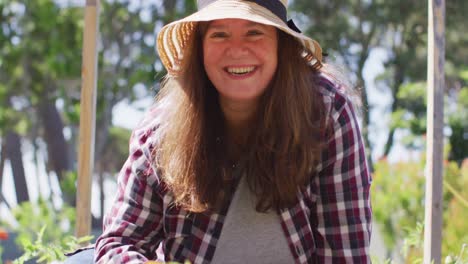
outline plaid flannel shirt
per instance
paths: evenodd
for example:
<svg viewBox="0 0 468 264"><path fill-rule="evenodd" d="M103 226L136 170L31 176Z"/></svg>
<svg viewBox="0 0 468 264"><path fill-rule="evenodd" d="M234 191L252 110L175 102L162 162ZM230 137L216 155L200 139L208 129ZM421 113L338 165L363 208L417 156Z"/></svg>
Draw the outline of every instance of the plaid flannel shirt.
<svg viewBox="0 0 468 264"><path fill-rule="evenodd" d="M357 120L351 103L334 82L322 75L318 82L332 125L332 136L322 154L322 159L306 190L297 192L298 201L296 205L278 213L281 225L296 263L370 263L369 248L371 231L370 176L367 166L365 152ZM218 213L190 213L173 205L173 197L161 180L152 162L152 152L155 141L154 135L157 124L155 111L148 114L140 126L134 131L130 140L130 154L119 175L116 198L111 210L105 217L103 234L96 241L95 262L100 263L141 263L159 258L165 261L174 261L183 262L188 259L191 263L209 263L212 259L229 205Z"/></svg>

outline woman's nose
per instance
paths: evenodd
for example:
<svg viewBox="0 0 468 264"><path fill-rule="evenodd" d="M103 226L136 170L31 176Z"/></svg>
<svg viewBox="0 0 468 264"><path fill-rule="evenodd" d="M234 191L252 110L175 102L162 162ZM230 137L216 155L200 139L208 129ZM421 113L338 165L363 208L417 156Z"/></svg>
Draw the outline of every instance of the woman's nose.
<svg viewBox="0 0 468 264"><path fill-rule="evenodd" d="M233 58L239 58L247 55L248 53L248 49L245 44L241 41L237 40L233 40L229 45L227 48L227 55Z"/></svg>

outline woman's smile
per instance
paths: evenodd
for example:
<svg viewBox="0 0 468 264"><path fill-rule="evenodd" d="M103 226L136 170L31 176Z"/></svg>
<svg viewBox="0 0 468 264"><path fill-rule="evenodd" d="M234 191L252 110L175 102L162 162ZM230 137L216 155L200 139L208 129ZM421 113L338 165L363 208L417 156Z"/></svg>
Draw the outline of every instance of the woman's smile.
<svg viewBox="0 0 468 264"><path fill-rule="evenodd" d="M240 79L252 77L255 73L258 67L254 66L227 66L229 67L225 67L226 74L227 72L231 78L238 80Z"/></svg>
<svg viewBox="0 0 468 264"><path fill-rule="evenodd" d="M230 66L225 68L228 73L235 75L245 75L251 73L253 73L256 68L255 66Z"/></svg>

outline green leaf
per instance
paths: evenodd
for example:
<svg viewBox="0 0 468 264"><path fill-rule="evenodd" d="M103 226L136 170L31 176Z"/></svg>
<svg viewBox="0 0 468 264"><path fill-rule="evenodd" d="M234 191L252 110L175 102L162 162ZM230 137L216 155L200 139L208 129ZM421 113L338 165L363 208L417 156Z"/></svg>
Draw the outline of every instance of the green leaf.
<svg viewBox="0 0 468 264"><path fill-rule="evenodd" d="M460 70L459 75L459 77L463 79L466 82L468 82L468 69L462 69L464 70Z"/></svg>
<svg viewBox="0 0 468 264"><path fill-rule="evenodd" d="M91 241L94 237L95 236L88 235L90 236L86 236L78 238L77 243L80 244Z"/></svg>

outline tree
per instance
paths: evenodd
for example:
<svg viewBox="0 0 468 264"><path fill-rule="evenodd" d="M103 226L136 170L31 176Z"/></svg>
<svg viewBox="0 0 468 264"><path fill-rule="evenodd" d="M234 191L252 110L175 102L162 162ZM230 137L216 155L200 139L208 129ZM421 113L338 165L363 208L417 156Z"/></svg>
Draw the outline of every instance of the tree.
<svg viewBox="0 0 468 264"><path fill-rule="evenodd" d="M385 64L387 70L380 78L380 83L386 87L390 87L393 100L390 110L393 112L410 112L421 118L419 122L423 126L418 128L425 131L425 107L416 109L412 103L408 103L401 95L401 89L405 89L404 94L411 97L416 95L422 89L408 90L408 85L412 87L410 83L420 83L425 82L427 73L426 69L427 57L427 7L425 2L421 1L419 2L403 3L406 7L408 4L417 5L412 8L394 8L392 13L393 21L389 21L388 26L388 31L392 33L398 41L382 43L389 51L389 58ZM468 38L462 34L458 34L463 30L461 26L464 19L464 15L468 10L468 6L465 1L451 1L447 3L447 19L446 44L447 48L446 73L446 91L449 96L449 101L454 102L458 100L456 97L464 84L463 80L460 73L468 62L467 57L462 55L468 53L468 50L462 41L468 41ZM391 125L383 156L387 156L390 152L393 145L393 137L395 130L399 128ZM419 98L418 102L412 101L417 106L424 102L425 98ZM419 87L424 90L426 87ZM419 135L423 132L418 131Z"/></svg>
<svg viewBox="0 0 468 264"><path fill-rule="evenodd" d="M373 215L378 223L386 245L389 249L393 249L404 237L420 223L424 223L424 194L425 184L424 167L425 162L423 154L421 160L413 161L400 161L391 165L385 158L376 162L376 171L372 188ZM468 227L466 219L468 215L468 187L468 164L459 166L456 162L445 160L444 165L444 208L443 218L444 216L442 251L444 256L458 254L461 248L468 238L466 231ZM406 263L413 263L414 258L422 256L422 248L412 247L406 256ZM419 233L420 239L422 239L422 233Z"/></svg>
<svg viewBox="0 0 468 264"><path fill-rule="evenodd" d="M362 131L367 151L371 169L372 169L372 160L369 155L372 151L372 145L369 139L370 112L371 106L369 105L367 92L364 80L364 66L372 49L378 44L378 31L382 26L378 17L380 9L382 5L379 1L318 1L312 2L304 0L297 0L293 2L292 9L298 13L298 17L302 24L308 25L307 29L303 30L310 36L320 42L325 52L343 63L347 72L352 73L352 77L360 91L363 104L365 109L363 112L363 126Z"/></svg>
<svg viewBox="0 0 468 264"><path fill-rule="evenodd" d="M372 50L376 48L384 48L388 56L385 65L386 71L377 79L377 84L380 89L389 91L393 101L388 112L393 112L403 107L397 96L401 87L410 82L414 83L424 81L426 77L427 23L427 4L423 1L385 1L381 0L365 1L360 0L320 1L312 2L304 0L295 0L291 7L296 11L299 21L308 26L307 33L321 43L325 51L344 64L348 70L352 72L353 78L362 89L363 102L366 109L363 116L363 133L367 145L372 151L372 145L368 138L370 119L369 113L373 109L368 104L366 87L364 87L363 68ZM466 46L467 36L458 32L463 32L464 15L468 10L466 1L456 0L447 4L447 62L460 72L460 66L466 65L468 56L462 56L468 52ZM388 155L392 149L395 127L390 127L383 156ZM458 77L445 82L453 87L462 87Z"/></svg>
<svg viewBox="0 0 468 264"><path fill-rule="evenodd" d="M82 30L83 11L81 6L61 4L53 0L41 0L26 4L12 0L5 0L0 3L1 17L0 46L0 101L4 102L0 108L0 135L3 139L9 131L18 132L21 139L19 143L29 142L33 147L33 154L40 152L47 160L47 170L62 183L62 192L67 203L73 205L75 197L74 184L74 171L76 167L76 148L80 109L79 102L80 93ZM116 144L127 145L128 140L111 135L114 105L124 100L129 102L146 97L154 97L158 89L157 80L165 74L155 51L155 27L185 13L187 8L194 8L193 3L189 5L184 1L163 1L163 8L157 3L142 2L137 4L133 1L102 1L99 53L99 73L97 109L96 143L95 150L96 166L110 171L100 171L102 175L112 175L122 164L112 170L105 164L109 162L109 150ZM21 193L28 193L21 189Z"/></svg>

